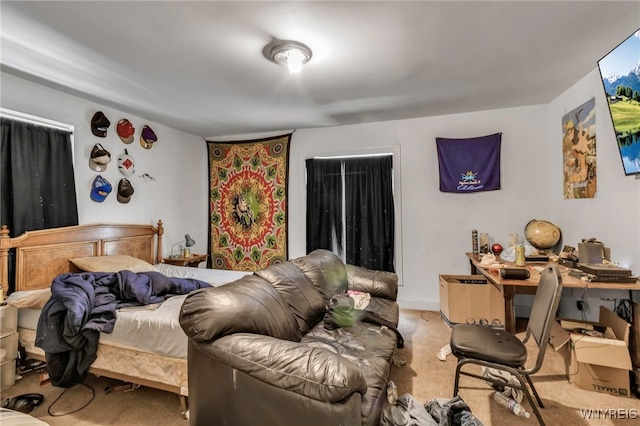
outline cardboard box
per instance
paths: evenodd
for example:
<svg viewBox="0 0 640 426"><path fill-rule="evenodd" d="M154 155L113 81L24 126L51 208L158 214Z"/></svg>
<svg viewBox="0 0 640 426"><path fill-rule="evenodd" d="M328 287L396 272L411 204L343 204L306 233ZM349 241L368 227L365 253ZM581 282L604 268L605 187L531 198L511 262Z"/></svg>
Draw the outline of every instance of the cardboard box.
<svg viewBox="0 0 640 426"><path fill-rule="evenodd" d="M478 325L481 320L486 320L490 326L495 319L504 327L505 319L505 312L502 288L491 283L482 275L439 275L440 287L440 309L442 318L450 325L460 323L474 322Z"/></svg>
<svg viewBox="0 0 640 426"><path fill-rule="evenodd" d="M620 396L631 397L630 371L632 367L631 359L628 345L630 325L606 307L600 306L599 321L596 323L578 320L559 320L554 322L551 333L551 344L555 350L561 353L565 361L566 373L569 382L583 389ZM578 330L596 330L603 331L607 337L594 337Z"/></svg>

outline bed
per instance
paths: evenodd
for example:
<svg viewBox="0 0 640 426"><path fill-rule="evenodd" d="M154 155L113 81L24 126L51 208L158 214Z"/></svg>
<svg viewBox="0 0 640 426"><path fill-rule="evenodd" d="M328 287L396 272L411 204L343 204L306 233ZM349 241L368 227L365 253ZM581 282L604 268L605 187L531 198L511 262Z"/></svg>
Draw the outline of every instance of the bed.
<svg viewBox="0 0 640 426"><path fill-rule="evenodd" d="M15 249L15 289L6 300L19 305L29 299L29 305L22 304L18 317L18 330L28 358L44 360L44 352L34 345L37 324L41 306L30 302L48 297L48 290L53 279L60 274L83 271L70 260L82 259L97 260L130 257L150 266L170 277L195 278L216 286L233 281L250 272L216 270L200 268L174 266L162 263L162 220L156 226L133 224L90 224L26 232L19 236L10 239L8 230L4 225L0 230L0 283L6 295L9 288L8 257L9 250ZM125 308L118 311L114 331L110 334L101 333L96 360L88 372L98 375L180 394L182 408L186 410L188 392L186 351L187 339L178 323L178 313L185 296L174 296L160 305Z"/></svg>

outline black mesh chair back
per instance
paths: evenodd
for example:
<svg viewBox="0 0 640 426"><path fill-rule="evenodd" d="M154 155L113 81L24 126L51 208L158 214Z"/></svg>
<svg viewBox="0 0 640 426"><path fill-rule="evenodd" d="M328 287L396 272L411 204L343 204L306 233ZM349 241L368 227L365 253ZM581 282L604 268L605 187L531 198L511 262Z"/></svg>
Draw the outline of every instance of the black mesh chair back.
<svg viewBox="0 0 640 426"><path fill-rule="evenodd" d="M505 385L502 380L478 375L462 369L466 364L475 364L480 366L508 372L517 379L518 384L508 384L513 388L522 390L533 410L539 423L545 424L531 395L532 391L539 406L544 407L542 402L529 376L537 372L541 368L549 339L552 323L555 319L562 291L562 279L557 267L548 264L542 272L532 307L525 335L523 340L505 331L475 325L457 324L452 328L450 344L453 355L458 358L454 387L454 397L458 395L460 375L464 375L490 382L497 386ZM535 364L529 366L527 349L525 345L532 336L538 348L538 352Z"/></svg>

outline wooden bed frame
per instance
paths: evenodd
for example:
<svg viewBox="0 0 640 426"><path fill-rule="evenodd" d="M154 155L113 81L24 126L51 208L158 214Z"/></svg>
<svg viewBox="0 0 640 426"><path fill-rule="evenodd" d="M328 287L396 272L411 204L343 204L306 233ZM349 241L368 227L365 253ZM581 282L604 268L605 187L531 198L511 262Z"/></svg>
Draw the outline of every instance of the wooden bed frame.
<svg viewBox="0 0 640 426"><path fill-rule="evenodd" d="M28 231L18 237L10 238L8 228L4 224L0 230L0 283L5 295L9 292L8 255L10 249L15 249L15 291L34 290L50 287L53 278L60 274L70 272L81 272L68 260L72 258L109 255L129 255L153 264L161 263L162 255L162 236L164 232L162 221L158 221L157 226L132 224L91 224L32 231Z"/></svg>
<svg viewBox="0 0 640 426"><path fill-rule="evenodd" d="M69 259L80 257L111 255L129 255L153 264L161 263L162 257L162 236L164 232L162 221L158 221L157 226L133 224L90 224L31 231L13 238L9 237L9 230L3 225L0 230L0 283L5 295L9 293L8 255L10 249L15 249L15 291L35 290L49 288L53 279L59 274L80 271ZM155 380L152 373L146 377L134 377L118 371L118 365L111 365L107 368L90 368L89 372L94 374L175 393L180 395L182 409L187 410L188 388ZM117 350L117 355L122 357L122 364L138 359L153 355L152 362L163 359L167 361L167 368L178 369L183 368L186 377L186 360L172 358L128 348L113 348L109 350ZM43 352L38 348L25 346L27 357L44 360ZM98 354L97 364L100 358L100 348Z"/></svg>

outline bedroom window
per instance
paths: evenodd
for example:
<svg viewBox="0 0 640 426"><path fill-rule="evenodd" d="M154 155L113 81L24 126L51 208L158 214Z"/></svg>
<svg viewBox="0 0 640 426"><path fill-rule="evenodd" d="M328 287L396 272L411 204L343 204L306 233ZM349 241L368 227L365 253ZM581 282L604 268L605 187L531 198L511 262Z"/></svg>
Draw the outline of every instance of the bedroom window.
<svg viewBox="0 0 640 426"><path fill-rule="evenodd" d="M17 236L28 230L43 229L78 224L77 205L73 164L72 129L60 124L21 114L11 114L6 110L2 110L0 121L1 130L0 149L0 183L2 190L2 203L0 223L8 226L12 237Z"/></svg>
<svg viewBox="0 0 640 426"><path fill-rule="evenodd" d="M393 154L345 157L306 159L307 185L306 244L307 253L320 247L338 253L346 263L373 269L395 272L395 218L393 168Z"/></svg>
<svg viewBox="0 0 640 426"><path fill-rule="evenodd" d="M29 230L45 229L78 224L78 217L73 164L72 127L8 110L2 108L0 119L0 224L8 227L11 237L15 237ZM9 261L10 292L13 284L13 254L10 250Z"/></svg>

